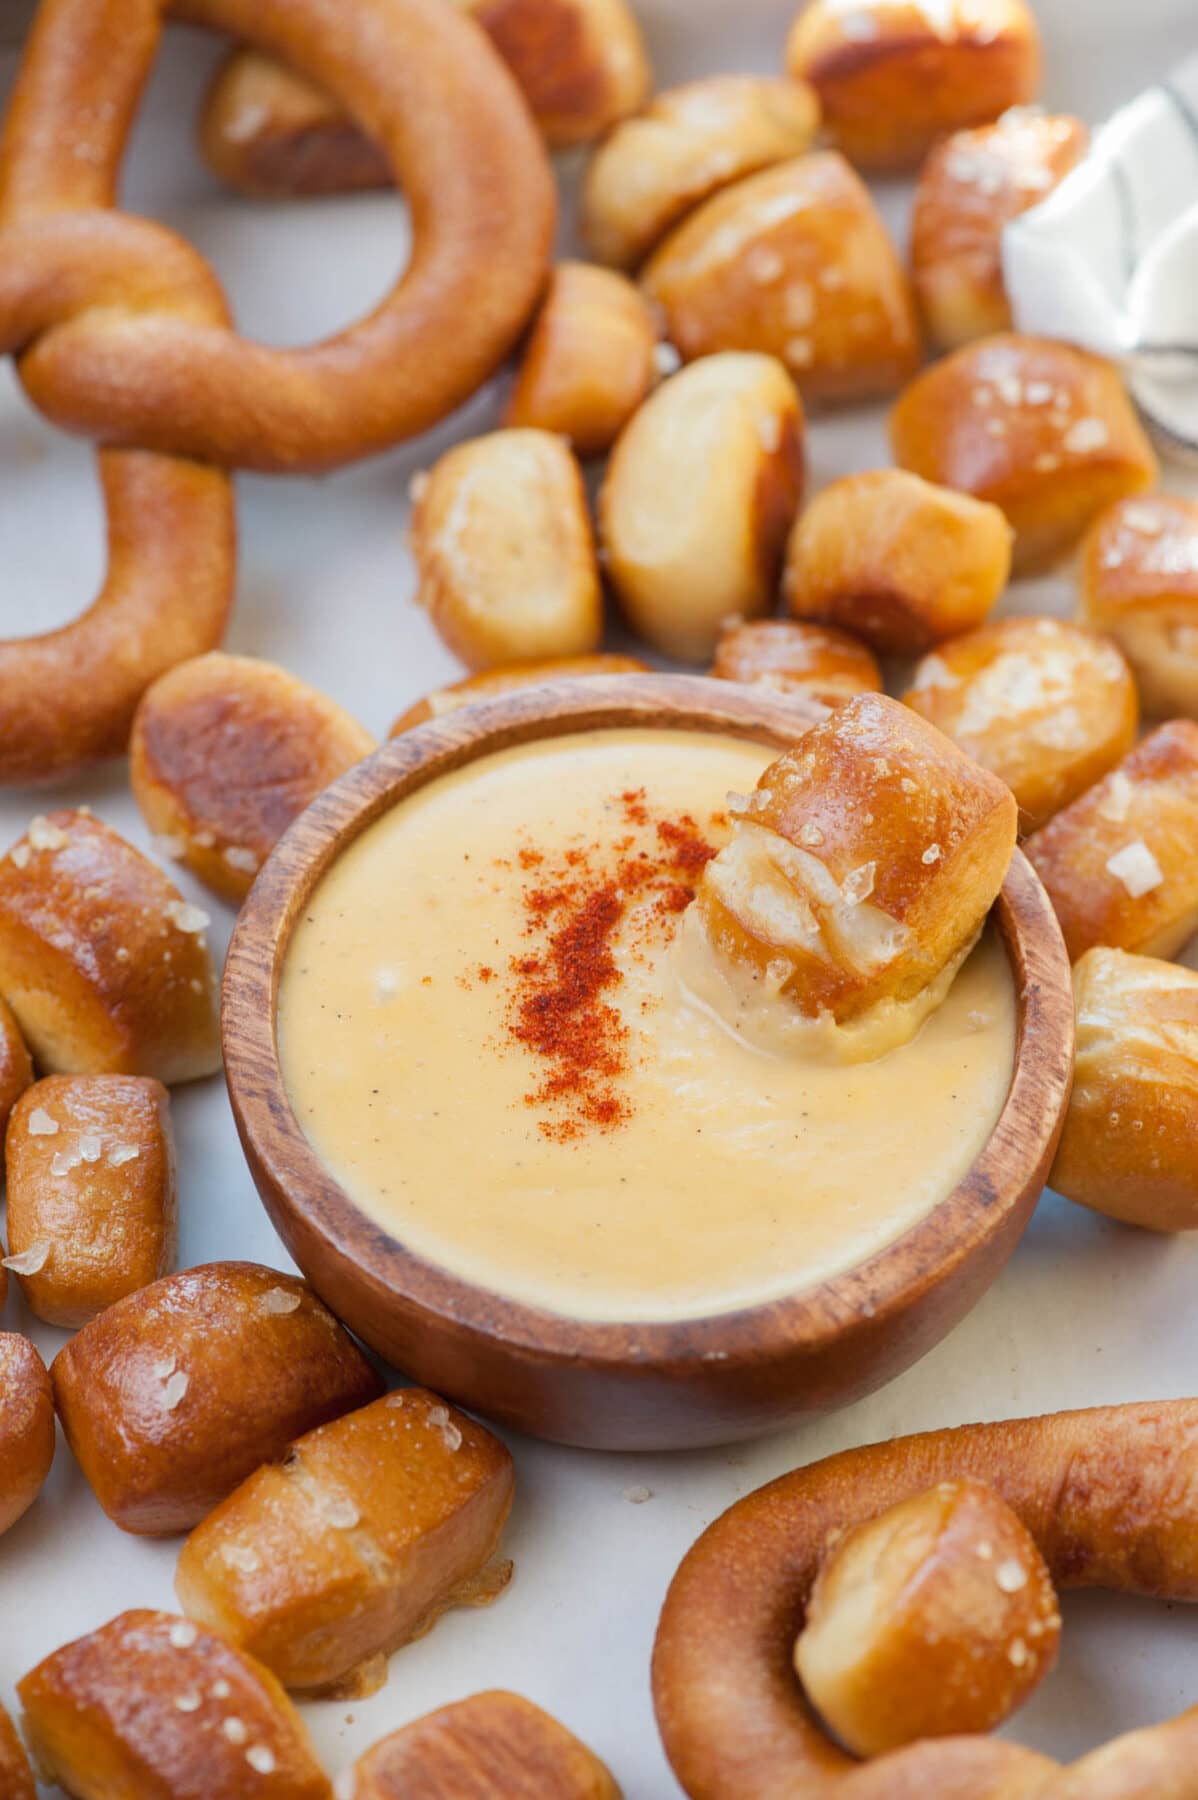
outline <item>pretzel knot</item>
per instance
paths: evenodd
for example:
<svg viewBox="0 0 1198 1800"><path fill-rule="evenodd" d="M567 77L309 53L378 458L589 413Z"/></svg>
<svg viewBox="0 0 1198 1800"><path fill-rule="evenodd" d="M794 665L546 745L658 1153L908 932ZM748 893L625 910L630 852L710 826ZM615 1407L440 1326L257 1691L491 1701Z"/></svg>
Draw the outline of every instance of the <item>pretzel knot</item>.
<svg viewBox="0 0 1198 1800"><path fill-rule="evenodd" d="M1097 1587L1173 1600L1198 1600L1198 1399L1103 1408L925 1434L844 1453L783 1477L737 1503L708 1529L685 1558L668 1592L654 1649L653 1684L658 1723L671 1764L691 1800L1012 1800L1195 1800L1198 1795L1198 1708L1160 1725L1122 1736L1067 1768L1011 1743L977 1735L924 1740L861 1764L833 1745L806 1704L793 1669L792 1648L829 1535L865 1521L943 1480L983 1481L1006 1501L1034 1537L1058 1587Z"/></svg>
<svg viewBox="0 0 1198 1800"><path fill-rule="evenodd" d="M0 780L52 776L124 748L136 698L165 667L219 643L231 597L234 563L232 495L223 467L314 473L381 450L436 423L489 377L512 346L540 293L552 238L555 200L546 154L521 96L479 27L440 0L43 0L26 49L0 144L0 351L14 353L26 392L54 423L103 442L98 464L108 515L109 570L92 608L64 631L0 644ZM112 209L126 140L166 14L245 38L322 82L382 150L408 197L414 247L407 270L376 309L349 329L304 350L278 350L245 341L232 330L222 292L202 258L172 232Z"/></svg>

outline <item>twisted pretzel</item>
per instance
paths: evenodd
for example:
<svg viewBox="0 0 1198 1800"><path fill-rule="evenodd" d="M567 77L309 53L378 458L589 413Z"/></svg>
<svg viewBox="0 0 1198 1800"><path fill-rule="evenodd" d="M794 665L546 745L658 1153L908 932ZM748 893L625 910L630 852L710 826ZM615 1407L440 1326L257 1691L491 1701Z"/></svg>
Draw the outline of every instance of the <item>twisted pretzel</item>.
<svg viewBox="0 0 1198 1800"><path fill-rule="evenodd" d="M862 1765L835 1748L807 1707L793 1671L791 1650L828 1537L948 1478L985 1481L1007 1501L1033 1535L1059 1587L1094 1587L1176 1600L1198 1600L1198 1399L1111 1407L924 1434L847 1452L783 1477L738 1502L708 1529L685 1558L667 1594L654 1649L653 1684L658 1722L672 1766L691 1800L970 1800L1194 1800L1198 1795L1198 1707L1165 1724L1121 1737L1067 1768L1018 1746L981 1736L925 1740Z"/></svg>

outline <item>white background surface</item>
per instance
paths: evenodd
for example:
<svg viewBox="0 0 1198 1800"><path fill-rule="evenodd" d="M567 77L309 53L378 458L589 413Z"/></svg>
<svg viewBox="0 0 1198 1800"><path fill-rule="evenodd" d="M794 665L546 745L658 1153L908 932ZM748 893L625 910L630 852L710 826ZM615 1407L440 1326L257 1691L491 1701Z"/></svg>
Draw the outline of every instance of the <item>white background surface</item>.
<svg viewBox="0 0 1198 1800"><path fill-rule="evenodd" d="M1136 1235L1046 1196L1021 1247L990 1295L941 1347L883 1393L840 1414L749 1447L671 1457L605 1457L514 1440L519 1492L508 1544L518 1570L512 1587L490 1611L454 1613L394 1659L389 1684L369 1702L306 1707L318 1748L334 1774L386 1732L436 1706L494 1684L515 1688L557 1713L607 1760L630 1797L675 1794L654 1730L646 1675L655 1617L672 1571L699 1529L740 1494L790 1467L851 1444L912 1430L1083 1404L1193 1393L1198 1385L1198 1243ZM241 557L231 649L274 658L327 690L380 734L410 699L457 671L410 600L412 573L403 542L406 481L447 439L494 416L487 396L436 438L321 482L239 477ZM345 322L389 285L405 254L401 211L389 196L286 207L249 206L218 191L192 155L189 124L213 51L207 42L182 32L171 39L144 111L129 169L127 205L163 217L198 243L227 285L244 330L276 342L299 342ZM62 1443L48 1488L31 1513L0 1542L0 1697L12 1708L14 1681L52 1648L132 1605L171 1606L176 1545L126 1538L105 1520ZM57 436L29 412L5 367L0 374L0 634L50 628L90 600L102 568L101 516L88 448ZM1063 1756L1198 1701L1198 1613L1083 1594L1068 1600L1062 1665L1015 1724L1022 1739ZM1095 119L1198 44L1192 0L1039 0L1051 50L1047 100ZM242 1163L220 1081L176 1092L184 1265L222 1256L284 1262ZM784 0L643 0L662 79L738 66L776 69L790 9ZM811 434L812 484L886 460L881 412L817 421ZM149 847L119 767L64 790ZM1068 574L1014 592L1005 609L1070 608ZM0 846L12 840L47 796L0 794ZM11 1294L4 1326L30 1331L48 1360L64 1335L34 1323ZM214 913L213 939L223 949L231 916L184 879L182 885ZM883 199L900 231L907 193L895 187ZM646 1486L653 1498L633 1505L624 1492Z"/></svg>

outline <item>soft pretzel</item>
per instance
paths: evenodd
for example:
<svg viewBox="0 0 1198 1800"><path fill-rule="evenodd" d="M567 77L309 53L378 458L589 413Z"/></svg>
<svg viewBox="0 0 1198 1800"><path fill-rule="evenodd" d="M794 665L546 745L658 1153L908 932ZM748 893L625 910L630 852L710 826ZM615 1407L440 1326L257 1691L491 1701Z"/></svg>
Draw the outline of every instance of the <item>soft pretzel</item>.
<svg viewBox="0 0 1198 1800"><path fill-rule="evenodd" d="M394 738L417 726L469 705L512 692L562 680L596 676L644 673L648 666L638 658L617 653L596 653L589 656L510 664L467 677L447 687L432 691L409 707L393 724L387 736Z"/></svg>
<svg viewBox="0 0 1198 1800"><path fill-rule="evenodd" d="M175 1588L185 1611L259 1659L290 1689L368 1692L385 1678L387 1655L427 1629L453 1605L487 1603L507 1584L512 1565L487 1566L495 1552L514 1497L512 1461L506 1448L485 1428L423 1389L401 1389L308 1433L289 1446L285 1456L254 1473L192 1532L179 1557Z"/></svg>
<svg viewBox="0 0 1198 1800"><path fill-rule="evenodd" d="M862 693L881 691L883 684L879 666L867 646L844 630L792 620L766 619L745 621L737 619L726 623L718 640L710 673L715 677L761 687L780 694L802 694L833 708Z"/></svg>
<svg viewBox="0 0 1198 1800"><path fill-rule="evenodd" d="M189 1530L264 1462L282 1455L294 1437L376 1397L382 1384L352 1340L302 1280L259 1265L231 1262L201 1266L165 1278L113 1305L79 1332L55 1358L52 1368L55 1401L67 1438L105 1513L126 1531L152 1535Z"/></svg>
<svg viewBox="0 0 1198 1800"><path fill-rule="evenodd" d="M504 1800L620 1800L620 1791L606 1766L558 1721L522 1697L502 1691L488 1691L440 1709L395 1732L371 1748L337 1787L337 1800L473 1800L473 1796L502 1795Z"/></svg>
<svg viewBox="0 0 1198 1800"><path fill-rule="evenodd" d="M7 1800L37 1800L33 1775L25 1749L6 1709L0 1704L0 1791Z"/></svg>
<svg viewBox="0 0 1198 1800"><path fill-rule="evenodd" d="M5 1129L13 1107L34 1078L32 1063L29 1052L10 1008L0 999L0 1134ZM0 1308L3 1304L4 1292L0 1284Z"/></svg>
<svg viewBox="0 0 1198 1800"><path fill-rule="evenodd" d="M141 1610L123 1613L101 1628L53 1652L18 1683L26 1733L40 1768L76 1800L114 1800L151 1795L160 1800L330 1800L331 1791L298 1715L271 1674L217 1636L169 1613Z"/></svg>
<svg viewBox="0 0 1198 1800"><path fill-rule="evenodd" d="M846 1452L785 1476L741 1500L711 1526L686 1556L667 1593L652 1661L657 1719L674 1771L691 1800L841 1800L1111 1800L1193 1800L1198 1709L1162 1726L1121 1738L1066 1770L1011 1743L971 1736L924 1741L861 1765L831 1743L805 1705L791 1662L792 1646L832 1536L942 1481L976 1480L991 1486L1022 1519L1060 1588L1095 1586L1170 1600L1198 1600L1194 1495L1198 1488L1198 1400L1109 1407L928 1433Z"/></svg>
<svg viewBox="0 0 1198 1800"><path fill-rule="evenodd" d="M1198 718L1198 502L1162 493L1120 501L1097 518L1082 546L1079 618L1111 635L1119 644L1135 671L1145 712L1152 717L1186 716Z"/></svg>
<svg viewBox="0 0 1198 1800"><path fill-rule="evenodd" d="M14 1333L0 1332L0 1535L7 1531L27 1510L42 1489L53 1460L55 1445L54 1406L50 1380L38 1351L27 1337Z"/></svg>

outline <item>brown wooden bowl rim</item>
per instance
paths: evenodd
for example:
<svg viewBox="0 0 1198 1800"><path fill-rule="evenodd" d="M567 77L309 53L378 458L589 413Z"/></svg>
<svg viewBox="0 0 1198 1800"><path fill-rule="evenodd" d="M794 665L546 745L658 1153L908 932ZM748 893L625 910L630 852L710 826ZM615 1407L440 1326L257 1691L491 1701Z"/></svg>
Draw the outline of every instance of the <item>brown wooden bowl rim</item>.
<svg viewBox="0 0 1198 1800"><path fill-rule="evenodd" d="M264 866L238 918L227 956L222 993L222 1030L230 1101L257 1183L269 1182L278 1209L300 1215L310 1231L377 1293L383 1289L449 1327L477 1332L520 1356L681 1374L717 1362L722 1376L820 1345L866 1320L878 1331L929 1280L941 1281L980 1251L1024 1201L1029 1183L1048 1164L1060 1129L1071 1081L1074 1021L1069 963L1052 905L1028 860L1017 850L994 912L1015 977L1023 957L1014 1071L1004 1107L987 1144L961 1181L928 1215L862 1263L794 1293L738 1310L659 1321L576 1321L484 1288L413 1253L362 1212L322 1163L291 1111L279 1062L275 1026L279 972L296 917L326 870L365 829L408 794L470 761L513 745L589 729L654 728L709 731L785 747L827 712L816 704L694 675L590 677L519 691L444 715L387 742L325 791L291 827Z"/></svg>

